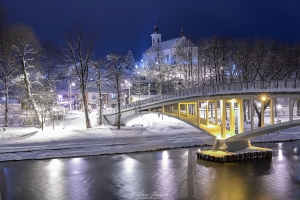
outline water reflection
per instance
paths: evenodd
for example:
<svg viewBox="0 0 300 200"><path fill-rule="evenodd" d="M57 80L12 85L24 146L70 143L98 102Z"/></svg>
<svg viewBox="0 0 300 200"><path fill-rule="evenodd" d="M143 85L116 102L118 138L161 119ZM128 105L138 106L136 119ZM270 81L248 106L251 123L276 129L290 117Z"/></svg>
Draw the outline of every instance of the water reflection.
<svg viewBox="0 0 300 200"><path fill-rule="evenodd" d="M124 168L126 173L132 173L134 168L135 162L135 160L129 157L126 157L123 163L124 163Z"/></svg>
<svg viewBox="0 0 300 200"><path fill-rule="evenodd" d="M150 194L167 195L158 199L277 199L300 199L299 187L300 183L300 162L299 155L300 141L296 142L260 144L262 147L273 148L273 159L257 160L223 164L196 159L196 148L169 150L164 151L122 155L106 156L95 156L83 158L57 159L32 161L4 162L0 163L0 183L1 199L76 199L138 199L135 194L152 195Z"/></svg>
<svg viewBox="0 0 300 200"><path fill-rule="evenodd" d="M49 163L47 167L49 171L50 176L54 178L58 176L62 167L62 164L60 160L56 159L52 159Z"/></svg>

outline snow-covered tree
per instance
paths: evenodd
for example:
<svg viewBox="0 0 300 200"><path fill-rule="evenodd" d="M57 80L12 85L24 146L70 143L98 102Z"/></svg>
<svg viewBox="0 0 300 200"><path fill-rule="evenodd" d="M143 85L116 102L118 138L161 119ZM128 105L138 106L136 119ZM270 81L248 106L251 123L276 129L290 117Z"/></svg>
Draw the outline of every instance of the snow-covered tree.
<svg viewBox="0 0 300 200"><path fill-rule="evenodd" d="M0 89L1 87L4 89L0 90L0 94L4 94L4 98L5 102L4 107L4 126L7 127L8 125L8 117L9 107L8 103L9 99L9 95L12 89L14 76L16 73L17 69L15 66L15 61L12 54L12 45L10 36L8 32L6 31L7 32L2 32L0 36Z"/></svg>
<svg viewBox="0 0 300 200"><path fill-rule="evenodd" d="M140 100L140 95L145 94L147 93L148 87L148 86L141 82L141 76L137 75L138 76L134 76L135 81L131 90L133 94L139 95L139 102Z"/></svg>
<svg viewBox="0 0 300 200"><path fill-rule="evenodd" d="M49 88L45 89L45 91L40 91L36 94L33 94L33 97L36 103L37 109L38 109L41 116L42 127L41 125L42 132L44 130L46 119L50 114L55 105L54 103L56 102L57 98L55 93Z"/></svg>
<svg viewBox="0 0 300 200"><path fill-rule="evenodd" d="M105 67L107 63L105 59L99 59L101 60L93 61L92 60L91 65L94 70L96 74L96 81L95 83L98 90L99 100L99 117L98 124L101 125L103 124L103 102L102 89L103 83L107 77L106 78L107 73Z"/></svg>
<svg viewBox="0 0 300 200"><path fill-rule="evenodd" d="M32 83L29 79L29 71L34 68L38 63L38 54L41 49L39 41L31 27L21 24L12 26L9 30L9 34L11 38L13 52L15 56L16 62L22 74L22 81L25 87L26 95L40 125L42 128L42 119L37 107L35 100L32 94Z"/></svg>
<svg viewBox="0 0 300 200"><path fill-rule="evenodd" d="M179 65L181 65L184 72L184 76L185 80L190 81L191 81L193 85L194 77L195 73L193 69L195 66L195 65L197 58L197 47L193 44L191 40L185 39L187 40L182 40L177 46L176 50L176 55L178 59L179 63Z"/></svg>
<svg viewBox="0 0 300 200"><path fill-rule="evenodd" d="M115 86L115 88L117 95L117 104L118 112L117 125L118 129L121 129L121 106L122 90L121 83L123 79L123 78L126 74L128 68L127 63L126 56L119 54L110 54L108 55L107 56L107 65L108 75L111 81Z"/></svg>
<svg viewBox="0 0 300 200"><path fill-rule="evenodd" d="M87 101L85 97L86 95L86 88L88 80L89 73L90 59L92 52L97 36L95 33L89 33L91 34L84 33L83 29L79 26L75 26L74 30L70 30L66 32L66 52L67 60L75 69L79 82L82 99L85 116L86 124L86 128L91 128L91 125L89 117Z"/></svg>
<svg viewBox="0 0 300 200"><path fill-rule="evenodd" d="M131 51L128 51L127 56L126 54L127 66L129 70L133 70L135 67L135 61L133 55Z"/></svg>
<svg viewBox="0 0 300 200"><path fill-rule="evenodd" d="M45 76L45 77L53 83L61 76L61 74L64 71L59 69L60 66L63 66L64 62L63 55L61 51L55 43L51 40L46 40L42 42L41 62Z"/></svg>

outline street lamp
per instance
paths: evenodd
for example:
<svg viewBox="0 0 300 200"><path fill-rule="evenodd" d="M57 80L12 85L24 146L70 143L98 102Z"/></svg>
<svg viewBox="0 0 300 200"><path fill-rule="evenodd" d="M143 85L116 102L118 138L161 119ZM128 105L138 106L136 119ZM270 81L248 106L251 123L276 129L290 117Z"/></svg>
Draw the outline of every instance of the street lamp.
<svg viewBox="0 0 300 200"><path fill-rule="evenodd" d="M262 101L266 101L267 99L267 97L266 96L262 96L261 99Z"/></svg>

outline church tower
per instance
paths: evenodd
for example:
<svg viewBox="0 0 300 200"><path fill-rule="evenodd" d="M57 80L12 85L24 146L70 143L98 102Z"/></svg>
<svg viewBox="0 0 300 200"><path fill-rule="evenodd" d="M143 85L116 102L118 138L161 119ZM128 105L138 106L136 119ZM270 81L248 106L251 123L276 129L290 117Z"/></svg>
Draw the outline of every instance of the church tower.
<svg viewBox="0 0 300 200"><path fill-rule="evenodd" d="M158 28L157 23L156 21L154 29L154 33L150 36L152 36L152 46L153 46L161 42L161 34L158 33Z"/></svg>

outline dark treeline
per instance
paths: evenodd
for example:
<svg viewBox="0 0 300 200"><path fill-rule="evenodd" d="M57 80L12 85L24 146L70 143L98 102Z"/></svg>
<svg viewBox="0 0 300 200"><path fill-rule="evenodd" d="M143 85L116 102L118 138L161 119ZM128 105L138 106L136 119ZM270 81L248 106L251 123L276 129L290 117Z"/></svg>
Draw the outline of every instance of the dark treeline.
<svg viewBox="0 0 300 200"><path fill-rule="evenodd" d="M201 68L202 72L201 77L202 84L207 82L219 84L246 81L246 82L259 80L264 81L273 80L292 79L299 78L300 62L300 45L290 45L267 39L256 39L252 41L248 40L239 40L214 36L206 39L202 39L197 42L198 50L198 63L197 67Z"/></svg>
<svg viewBox="0 0 300 200"><path fill-rule="evenodd" d="M189 88L212 84L226 84L236 82L269 81L270 80L296 79L300 77L300 44L287 44L268 39L256 39L252 40L240 39L236 39L213 36L209 38L203 38L194 43L190 39L182 40L180 44L176 46L176 62L173 62L171 67L165 63L166 57L158 46L145 53L146 57L153 55L157 59L146 63L148 72L148 76L155 80L158 90L164 93Z"/></svg>

